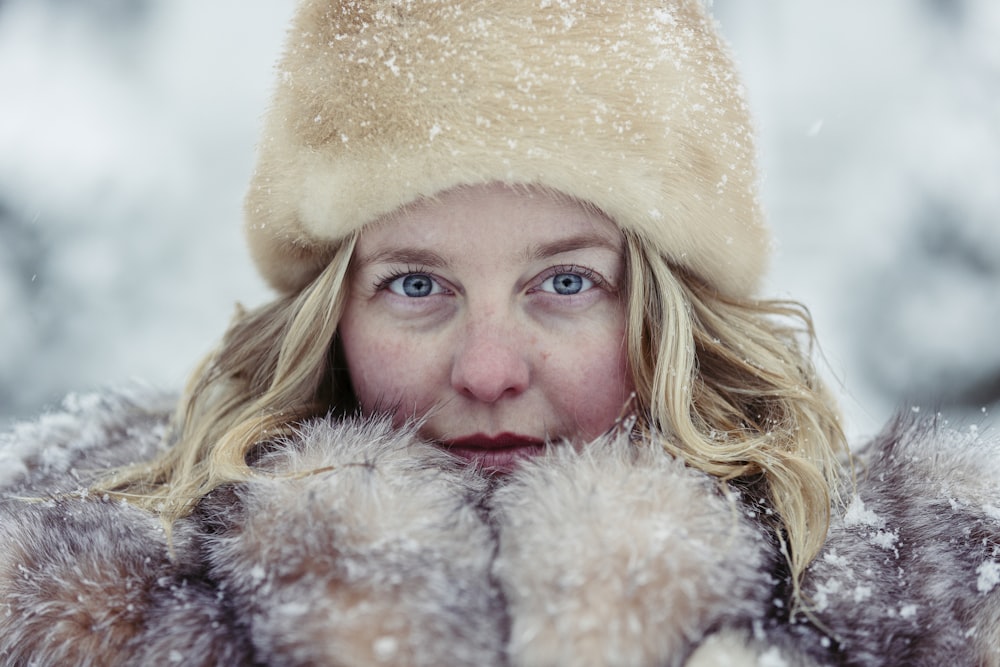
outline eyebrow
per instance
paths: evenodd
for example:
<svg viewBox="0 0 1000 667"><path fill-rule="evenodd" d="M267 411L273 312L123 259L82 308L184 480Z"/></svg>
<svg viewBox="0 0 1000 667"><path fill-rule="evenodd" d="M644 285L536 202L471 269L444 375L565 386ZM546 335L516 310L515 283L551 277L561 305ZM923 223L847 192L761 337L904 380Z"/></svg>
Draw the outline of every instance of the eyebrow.
<svg viewBox="0 0 1000 667"><path fill-rule="evenodd" d="M424 249L402 248L384 248L370 254L360 256L356 259L358 267L381 263L420 265L435 268L439 268L447 264L444 258L440 255L430 250Z"/></svg>
<svg viewBox="0 0 1000 667"><path fill-rule="evenodd" d="M563 253L592 248L602 248L610 250L620 255L622 248L604 235L594 234L581 234L560 239L547 243L539 244L529 249L525 256L531 260L545 259Z"/></svg>

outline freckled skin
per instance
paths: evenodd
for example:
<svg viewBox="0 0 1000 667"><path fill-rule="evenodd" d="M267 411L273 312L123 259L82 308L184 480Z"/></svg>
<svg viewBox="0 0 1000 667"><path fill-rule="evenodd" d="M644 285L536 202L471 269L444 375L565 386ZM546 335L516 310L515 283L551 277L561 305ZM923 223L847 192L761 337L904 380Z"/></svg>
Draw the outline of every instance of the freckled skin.
<svg viewBox="0 0 1000 667"><path fill-rule="evenodd" d="M365 413L394 406L397 423L412 415L427 416L422 435L434 440L507 433L542 439L587 442L612 427L632 389L624 348L624 308L619 294L624 275L622 240L618 228L604 217L577 204L542 193L491 185L455 190L401 212L366 229L359 240L340 335L354 390ZM404 277L419 276L414 285L431 292L417 297L406 292Z"/></svg>

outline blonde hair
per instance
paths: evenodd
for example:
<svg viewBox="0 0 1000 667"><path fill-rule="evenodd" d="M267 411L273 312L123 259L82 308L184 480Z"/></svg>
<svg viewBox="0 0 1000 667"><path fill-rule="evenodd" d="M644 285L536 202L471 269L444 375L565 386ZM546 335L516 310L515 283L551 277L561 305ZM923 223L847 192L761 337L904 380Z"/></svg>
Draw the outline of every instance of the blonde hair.
<svg viewBox="0 0 1000 667"><path fill-rule="evenodd" d="M661 434L664 448L690 465L724 480L762 478L795 583L821 546L829 520L830 496L837 474L837 453L845 449L837 417L799 339L814 340L811 320L804 308L790 303L727 299L668 262L633 232L624 232L628 283L625 289L627 320L627 353L637 395L637 427ZM174 444L155 461L121 470L100 486L159 513L168 525L190 512L196 502L221 484L245 479L252 472L248 461L256 448L292 432L301 421L332 411L346 412L355 409L349 380L335 344L336 331L348 291L348 274L356 234L335 249L325 270L298 294L281 298L253 312L239 314L216 351L195 372L174 420Z"/></svg>
<svg viewBox="0 0 1000 667"><path fill-rule="evenodd" d="M810 314L796 302L743 300L723 296L695 277L671 265L666 258L651 253L647 244L625 231L629 277L627 316L627 352L646 429L663 434L663 448L689 465L724 480L761 478L765 485L765 501L774 508L776 534L788 560L797 597L799 578L825 542L832 498L839 485L842 455L849 454L835 406L810 359L816 338Z"/></svg>
<svg viewBox="0 0 1000 667"><path fill-rule="evenodd" d="M334 338L347 295L347 274L356 241L354 234L331 251L329 263L317 278L297 294L283 296L249 314L240 308L217 350L208 356L193 373L166 437L170 445L156 460L116 470L97 486L158 513L168 526L190 512L199 499L224 483L245 479L250 472L246 460L256 446L293 434L296 424L349 402L351 394L345 368L335 358Z"/></svg>

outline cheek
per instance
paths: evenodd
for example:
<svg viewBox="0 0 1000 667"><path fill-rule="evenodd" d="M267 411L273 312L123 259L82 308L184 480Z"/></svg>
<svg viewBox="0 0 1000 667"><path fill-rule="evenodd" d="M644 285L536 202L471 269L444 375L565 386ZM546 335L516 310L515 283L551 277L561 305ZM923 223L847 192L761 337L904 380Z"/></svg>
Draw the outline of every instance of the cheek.
<svg viewBox="0 0 1000 667"><path fill-rule="evenodd" d="M366 414L370 414L380 400L396 400L396 397L386 397L379 399L391 385L389 376L385 371L387 365L397 364L396 356L391 349L385 349L382 345L361 343L352 340L349 334L343 337L344 354L348 372L355 395L361 407ZM375 362L381 358L385 363L381 365Z"/></svg>
<svg viewBox="0 0 1000 667"><path fill-rule="evenodd" d="M608 430L622 414L624 406L633 390L633 383L628 368L624 344L624 330L615 330L577 346L571 346L561 353L553 352L550 358L559 357L559 363L551 366L553 373L548 384L550 400L559 412L575 425L576 435L583 440L591 440Z"/></svg>
<svg viewBox="0 0 1000 667"><path fill-rule="evenodd" d="M355 318L344 318L341 323L340 332L342 348L353 390L364 414L394 409L399 422L418 411L431 400L429 389L433 375L433 359L429 350L414 350L409 339L391 330L387 331L369 322Z"/></svg>

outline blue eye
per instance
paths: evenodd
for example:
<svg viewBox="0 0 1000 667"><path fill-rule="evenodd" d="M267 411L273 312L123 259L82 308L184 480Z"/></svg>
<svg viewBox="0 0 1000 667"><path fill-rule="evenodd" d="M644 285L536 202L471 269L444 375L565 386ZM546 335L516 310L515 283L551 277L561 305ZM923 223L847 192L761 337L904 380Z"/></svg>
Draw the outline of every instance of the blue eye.
<svg viewBox="0 0 1000 667"><path fill-rule="evenodd" d="M418 273L413 273L400 276L392 280L388 285L388 289L392 292L399 295L414 298L424 297L442 292L441 288L430 275Z"/></svg>
<svg viewBox="0 0 1000 667"><path fill-rule="evenodd" d="M562 295L574 295L592 288L594 284L592 280L576 273L559 273L548 278L540 285L543 291L551 292Z"/></svg>

